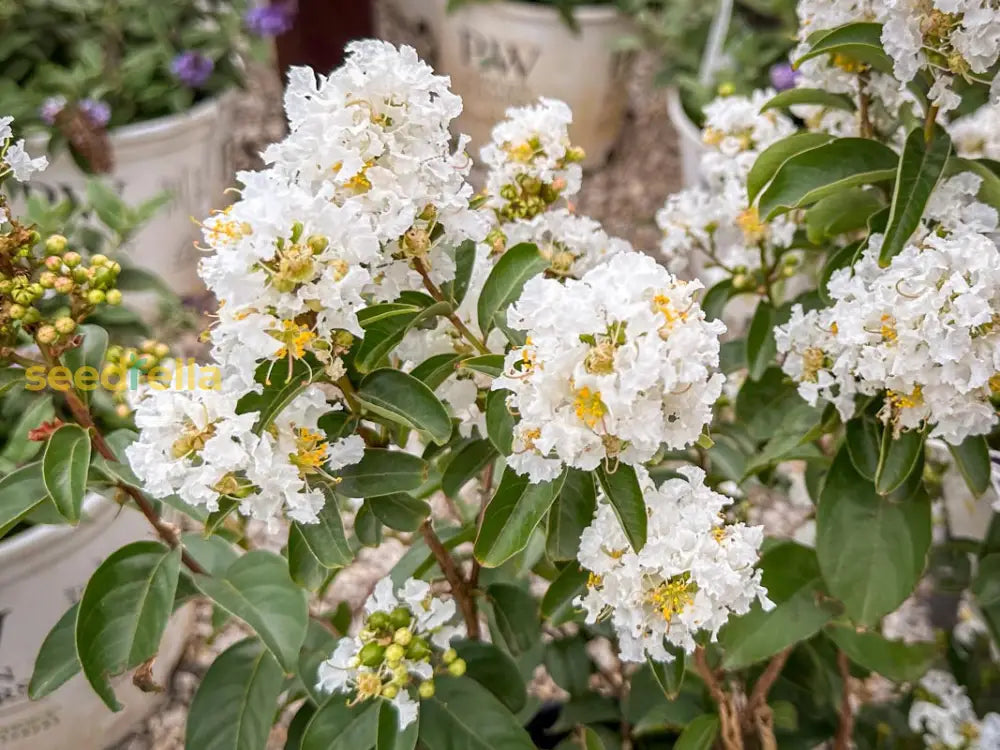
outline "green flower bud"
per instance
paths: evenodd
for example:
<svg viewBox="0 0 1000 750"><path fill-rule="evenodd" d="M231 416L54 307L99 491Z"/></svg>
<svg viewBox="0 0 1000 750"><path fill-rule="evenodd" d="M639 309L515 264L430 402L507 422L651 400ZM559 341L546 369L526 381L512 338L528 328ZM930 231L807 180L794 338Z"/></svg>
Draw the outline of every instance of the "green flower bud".
<svg viewBox="0 0 1000 750"><path fill-rule="evenodd" d="M36 339L40 344L47 345L54 343L58 337L58 331L51 325L45 325L40 327L36 333Z"/></svg>
<svg viewBox="0 0 1000 750"><path fill-rule="evenodd" d="M34 307L29 307L25 312L21 323L28 324L33 324L39 322L42 316L40 311Z"/></svg>
<svg viewBox="0 0 1000 750"><path fill-rule="evenodd" d="M329 243L328 239L326 237L318 235L312 235L307 238L306 243L314 254L318 254L324 251L328 247Z"/></svg>
<svg viewBox="0 0 1000 750"><path fill-rule="evenodd" d="M401 628L395 631L393 638L395 644L399 644L401 647L405 647L412 641L413 637L412 631L408 628Z"/></svg>
<svg viewBox="0 0 1000 750"><path fill-rule="evenodd" d="M428 680L421 683L418 688L418 693L421 699L428 699L434 696L435 692L435 686L433 680Z"/></svg>
<svg viewBox="0 0 1000 750"><path fill-rule="evenodd" d="M82 259L81 255L75 251L65 252L62 260L70 269L78 267Z"/></svg>
<svg viewBox="0 0 1000 750"><path fill-rule="evenodd" d="M54 256L45 257L44 263L45 267L50 271L58 273L62 269L63 263L62 257Z"/></svg>
<svg viewBox="0 0 1000 750"><path fill-rule="evenodd" d="M452 648L449 648L443 653L442 658L445 664L450 664L454 662L458 657L456 650Z"/></svg>
<svg viewBox="0 0 1000 750"><path fill-rule="evenodd" d="M369 628L375 631L387 630L390 626L389 614L381 611L376 611L369 616L367 623Z"/></svg>
<svg viewBox="0 0 1000 750"><path fill-rule="evenodd" d="M104 291L97 289L93 289L87 292L87 301L92 305L98 305L104 303L106 300L106 295Z"/></svg>
<svg viewBox="0 0 1000 750"><path fill-rule="evenodd" d="M47 238L45 245L46 252L47 252L51 255L61 255L65 250L68 242L65 236L58 234L53 234Z"/></svg>
<svg viewBox="0 0 1000 750"><path fill-rule="evenodd" d="M66 335L72 333L76 328L76 321L69 317L61 317L55 320L54 325L55 329L61 334Z"/></svg>
<svg viewBox="0 0 1000 750"><path fill-rule="evenodd" d="M459 658L448 665L448 672L455 677L459 677L465 674L467 666L465 661Z"/></svg>
<svg viewBox="0 0 1000 750"><path fill-rule="evenodd" d="M107 303L114 306L120 305L123 299L123 296L121 291L117 289L110 289L105 295Z"/></svg>
<svg viewBox="0 0 1000 750"><path fill-rule="evenodd" d="M408 628L412 621L412 615L409 609L405 607L398 607L392 611L389 616L392 627L397 628ZM406 645L404 642L402 645Z"/></svg>
<svg viewBox="0 0 1000 750"><path fill-rule="evenodd" d="M14 320L21 320L25 315L27 308L20 304L15 303L9 307L8 312L9 317Z"/></svg>
<svg viewBox="0 0 1000 750"><path fill-rule="evenodd" d="M398 695L398 689L395 685L391 684L387 684L382 687L381 691L381 695L386 699L390 700L394 698Z"/></svg>
<svg viewBox="0 0 1000 750"><path fill-rule="evenodd" d="M87 269L81 266L78 266L72 269L72 279L77 283L83 284L89 281L90 277Z"/></svg>
<svg viewBox="0 0 1000 750"><path fill-rule="evenodd" d="M91 256L90 261L92 267L98 267L106 265L109 261L109 259L106 255L98 253Z"/></svg>
<svg viewBox="0 0 1000 750"><path fill-rule="evenodd" d="M154 354L158 359L162 359L166 357L169 353L170 349L168 345L164 343L157 343L154 349Z"/></svg>
<svg viewBox="0 0 1000 750"><path fill-rule="evenodd" d="M40 274L38 283L45 289L50 289L54 288L56 279L59 278L52 271L45 271Z"/></svg>
<svg viewBox="0 0 1000 750"><path fill-rule="evenodd" d="M415 637L406 648L406 654L407 658L418 661L428 658L432 652L427 643L423 638Z"/></svg>
<svg viewBox="0 0 1000 750"><path fill-rule="evenodd" d="M363 665L369 667L375 667L381 665L383 661L386 649L378 643L373 642L369 642L361 649L358 655Z"/></svg>
<svg viewBox="0 0 1000 750"><path fill-rule="evenodd" d="M68 294L72 292L75 287L75 283L71 278L64 276L58 276L53 285L54 290L61 294Z"/></svg>
<svg viewBox="0 0 1000 750"><path fill-rule="evenodd" d="M385 658L389 665L393 666L399 663L404 657L406 652L402 645L394 643L385 648Z"/></svg>

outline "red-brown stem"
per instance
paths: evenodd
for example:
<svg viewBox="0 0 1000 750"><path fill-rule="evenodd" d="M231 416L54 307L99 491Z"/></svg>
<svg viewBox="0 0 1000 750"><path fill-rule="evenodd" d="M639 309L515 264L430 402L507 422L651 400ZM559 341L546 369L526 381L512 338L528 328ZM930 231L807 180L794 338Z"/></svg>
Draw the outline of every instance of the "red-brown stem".
<svg viewBox="0 0 1000 750"><path fill-rule="evenodd" d="M772 658L765 670L757 681L747 704L746 719L751 721L757 709L765 705L769 691L779 676L791 652L791 646Z"/></svg>
<svg viewBox="0 0 1000 750"><path fill-rule="evenodd" d="M842 680L842 685L840 715L838 729L835 737L834 750L849 750L854 726L854 717L851 705L850 674L848 657L844 652L839 651L837 657L838 670Z"/></svg>
<svg viewBox="0 0 1000 750"><path fill-rule="evenodd" d="M450 586L452 594L457 602L466 623L468 638L474 640L478 640L480 636L479 621L476 606L467 583L462 577L451 555L434 531L429 519L421 525L422 535Z"/></svg>
<svg viewBox="0 0 1000 750"><path fill-rule="evenodd" d="M480 508L478 513L476 525L477 530L481 528L492 486L495 464L492 460L484 471L482 480ZM474 558L470 572L469 583L471 589L475 589L478 585L478 580L481 568L479 561Z"/></svg>
<svg viewBox="0 0 1000 750"><path fill-rule="evenodd" d="M490 354L491 352L484 342L479 339L461 320L453 311L446 316L459 333L466 339L482 354ZM444 301L444 297L440 290L431 279L421 260L414 258L414 267L421 276L425 287L432 297L437 301Z"/></svg>

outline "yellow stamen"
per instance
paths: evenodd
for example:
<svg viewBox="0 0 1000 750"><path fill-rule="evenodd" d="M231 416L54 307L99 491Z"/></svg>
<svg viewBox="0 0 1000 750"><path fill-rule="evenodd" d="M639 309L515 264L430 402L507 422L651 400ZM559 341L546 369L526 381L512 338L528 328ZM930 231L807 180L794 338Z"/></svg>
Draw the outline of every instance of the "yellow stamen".
<svg viewBox="0 0 1000 750"><path fill-rule="evenodd" d="M270 335L284 344L275 355L279 358L289 356L294 359L299 359L303 357L309 344L317 338L316 334L306 326L297 324L290 320L283 320L281 331L275 330L269 331Z"/></svg>
<svg viewBox="0 0 1000 750"><path fill-rule="evenodd" d="M767 226L766 222L761 221L757 207L751 206L740 213L737 219L737 224L743 232L746 242L750 244L755 244L765 239L767 232Z"/></svg>
<svg viewBox="0 0 1000 750"><path fill-rule="evenodd" d="M825 352L821 349L817 347L809 347L803 353L803 371L802 380L812 382L816 380L818 371L823 368L826 358Z"/></svg>
<svg viewBox="0 0 1000 750"><path fill-rule="evenodd" d="M327 460L329 446L323 434L303 427L295 429L296 452L289 456L290 462L299 468L301 474L315 473Z"/></svg>
<svg viewBox="0 0 1000 750"><path fill-rule="evenodd" d="M900 393L889 389L887 396L894 410L917 407L923 404L922 390L922 386L918 384L914 388L911 394Z"/></svg>
<svg viewBox="0 0 1000 750"><path fill-rule="evenodd" d="M674 616L681 613L694 602L694 594L697 590L697 585L690 580L690 573L685 572L661 584L648 592L646 596L647 602L653 605L658 611L660 615L668 624Z"/></svg>
<svg viewBox="0 0 1000 750"><path fill-rule="evenodd" d="M600 587L603 583L603 576L588 572L588 579L586 584L588 588L596 588Z"/></svg>
<svg viewBox="0 0 1000 750"><path fill-rule="evenodd" d="M574 403L576 415L582 421L590 428L595 427L603 418L607 410L601 399L600 391L592 391L586 386L577 391Z"/></svg>
<svg viewBox="0 0 1000 750"><path fill-rule="evenodd" d="M884 340L890 343L895 342L898 336L895 326L895 320L890 314L883 314L881 317L881 322L880 333Z"/></svg>

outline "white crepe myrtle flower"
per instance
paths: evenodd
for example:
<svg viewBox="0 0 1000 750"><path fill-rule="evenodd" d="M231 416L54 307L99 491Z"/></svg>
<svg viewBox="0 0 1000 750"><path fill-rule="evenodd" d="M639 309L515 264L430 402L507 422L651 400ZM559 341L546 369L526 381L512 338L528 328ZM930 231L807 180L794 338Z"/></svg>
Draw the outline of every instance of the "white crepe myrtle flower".
<svg viewBox="0 0 1000 750"><path fill-rule="evenodd" d="M13 135L11 126L14 120L11 116L0 117L0 178L10 173L16 181L23 182L28 181L33 173L44 170L48 165L47 156L32 157L25 149L25 142L22 138L13 143Z"/></svg>
<svg viewBox="0 0 1000 750"><path fill-rule="evenodd" d="M770 145L796 132L795 122L778 110L760 110L777 92L772 89L759 89L746 96L719 96L704 107L705 122L702 131L702 142L709 148L702 158L701 165L711 183L724 176L744 178L758 155Z"/></svg>
<svg viewBox="0 0 1000 750"><path fill-rule="evenodd" d="M884 270L877 261L882 237L876 234L855 266L834 272L828 287L833 306L806 312L796 305L788 323L775 329L778 352L784 355L783 371L799 383L799 393L813 405L820 399L834 403L845 420L853 415L855 394L884 395L886 402L879 416L896 431L931 426L930 435L957 446L968 436L988 433L998 420L989 398L1000 390L1000 248L995 239L996 211L960 196L979 184L976 177L961 175L945 182L929 203L928 216L934 221L935 230L905 247Z"/></svg>
<svg viewBox="0 0 1000 750"><path fill-rule="evenodd" d="M567 198L579 192L583 170L578 162L583 158L582 150L571 145L568 132L573 113L567 104L556 99L541 98L536 105L508 108L505 120L494 126L490 142L481 149L481 158L488 171L484 193L486 206L494 211L501 222L534 217L561 198Z"/></svg>
<svg viewBox="0 0 1000 750"><path fill-rule="evenodd" d="M553 275L579 277L594 267L601 261L617 253L633 251L629 241L608 235L597 221L591 218L574 214L566 207L542 213L530 219L508 223L500 227L507 249L523 242L537 245L540 253L550 261L550 271Z"/></svg>
<svg viewBox="0 0 1000 750"><path fill-rule="evenodd" d="M997 747L1000 740L1000 714L994 713L987 714L981 722L964 687L958 684L951 673L933 668L921 678L915 691L916 699L911 706L908 721L912 731L922 733L926 747L944 750L989 750Z"/></svg>
<svg viewBox="0 0 1000 750"><path fill-rule="evenodd" d="M365 624L357 636L341 638L331 658L320 665L318 672L318 690L346 694L354 704L379 697L391 701L397 709L398 725L400 731L416 721L419 711L418 698L431 698L434 693L433 677L437 673L463 674L466 666L450 646L451 641L465 636L465 626L456 623L456 607L453 600L442 600L434 596L426 582L410 578L395 590L391 578L387 577L379 581L365 606Z"/></svg>
<svg viewBox="0 0 1000 750"><path fill-rule="evenodd" d="M674 659L667 645L693 653L697 633L707 632L713 640L731 615L745 614L756 599L765 610L773 607L761 582L762 571L755 567L763 537L763 527L726 523L720 511L733 500L706 487L702 469L688 466L679 470L683 477L666 480L657 489L644 470L639 473L648 517L648 539L640 552L633 551L610 504L601 499L593 522L583 532L578 553L579 563L589 571L588 590L573 602L584 609L588 624L610 617L624 660L638 663L648 658L662 662Z"/></svg>
<svg viewBox="0 0 1000 750"><path fill-rule="evenodd" d="M1000 159L1000 103L990 103L952 121L946 126L951 137L957 154L964 158L975 159L986 158L996 160Z"/></svg>
<svg viewBox="0 0 1000 750"><path fill-rule="evenodd" d="M711 408L720 393L725 376L711 371L718 365L719 336L726 328L720 321L707 321L695 298L701 283L680 281L646 255L627 251L613 256L576 280L536 277L528 281L519 300L508 309L508 326L526 333L526 343L506 354L504 373L493 382L493 390L508 389L507 406L521 418L514 431L514 453L507 462L517 473L528 474L533 483L555 479L566 465L590 471L603 462L639 464L650 459L663 444L679 449L696 441L711 416Z"/></svg>

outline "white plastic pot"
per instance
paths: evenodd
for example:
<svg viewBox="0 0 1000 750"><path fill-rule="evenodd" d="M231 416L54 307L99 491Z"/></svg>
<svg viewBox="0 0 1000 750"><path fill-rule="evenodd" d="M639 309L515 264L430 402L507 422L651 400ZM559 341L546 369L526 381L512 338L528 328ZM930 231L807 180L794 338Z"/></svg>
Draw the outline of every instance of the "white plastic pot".
<svg viewBox="0 0 1000 750"><path fill-rule="evenodd" d="M0 542L0 749L9 750L102 750L129 734L163 700L164 694L144 693L134 687L128 674L111 681L124 710L114 714L107 709L80 673L50 695L34 703L27 698L27 688L42 641L66 610L79 598L91 574L108 555L129 542L152 537L148 522L139 512L125 508L93 494L84 501L84 522L75 528L67 526L38 526ZM165 632L153 671L156 682L165 686L182 653L195 611L188 605L174 614Z"/></svg>
<svg viewBox="0 0 1000 750"><path fill-rule="evenodd" d="M682 182L685 188L698 187L702 181L700 163L702 155L706 152L706 148L702 141L700 129L690 118L685 110L678 90L673 88L667 92L667 105L668 115L678 138L678 148L681 161Z"/></svg>
<svg viewBox="0 0 1000 750"><path fill-rule="evenodd" d="M581 30L575 34L552 6L508 1L468 3L451 13L443 12L444 0L440 0L441 14L437 32L437 71L451 76L452 90L464 98L464 111L455 124L456 130L471 135L473 155L489 140L490 132L509 107L533 103L540 95L563 100L573 109L572 141L586 151L585 168L604 164L624 125L627 102L626 82L633 53L616 48L616 43L632 30L629 19L611 5L575 6L573 12Z"/></svg>
<svg viewBox="0 0 1000 750"><path fill-rule="evenodd" d="M196 271L200 253L192 244L201 235L193 220L203 220L213 208L222 208L227 201L223 191L231 183L231 171L227 145L231 131L229 98L222 96L199 104L186 112L115 129L109 134L115 168L108 177L129 204L135 205L166 191L172 198L144 227L125 249L133 265L156 274L180 295L194 295L205 291ZM37 174L28 185L28 189L41 191L50 198L58 200L68 197L83 198L87 175L81 172L67 152L61 150L44 171ZM28 146L32 153L45 153L45 139Z"/></svg>

